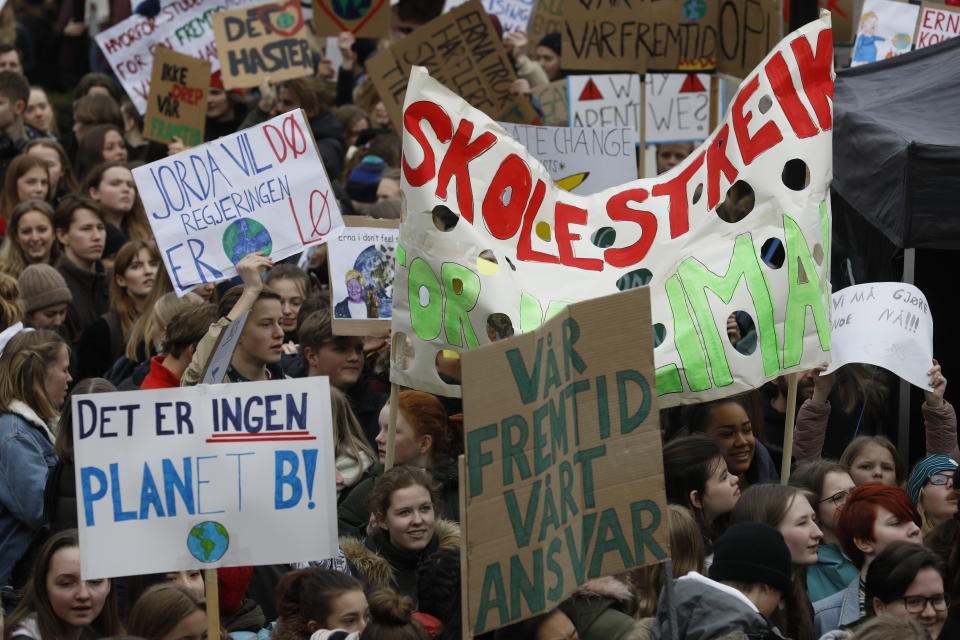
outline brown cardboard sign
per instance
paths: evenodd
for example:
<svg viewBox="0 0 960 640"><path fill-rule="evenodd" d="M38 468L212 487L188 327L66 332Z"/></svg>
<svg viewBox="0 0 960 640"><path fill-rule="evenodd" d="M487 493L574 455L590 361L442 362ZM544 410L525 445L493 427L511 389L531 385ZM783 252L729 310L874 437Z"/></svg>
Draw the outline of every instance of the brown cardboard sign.
<svg viewBox="0 0 960 640"><path fill-rule="evenodd" d="M767 54L782 38L782 22L778 0L720 0L720 8L717 32L718 44L716 48L717 71L739 78L745 78L763 59Z"/></svg>
<svg viewBox="0 0 960 640"><path fill-rule="evenodd" d="M464 629L473 636L550 610L589 579L665 560L668 554L668 529L653 362L649 289L644 287L567 306L535 331L462 353L466 472L459 486L466 507L460 511L468 559L462 566L464 586Z"/></svg>
<svg viewBox="0 0 960 640"><path fill-rule="evenodd" d="M156 47L155 52L147 108L144 118L143 134L146 139L162 143L171 143L176 136L189 148L203 143L208 92L211 73L211 63L162 47Z"/></svg>
<svg viewBox="0 0 960 640"><path fill-rule="evenodd" d="M391 16L391 3L386 0L313 0L313 18L314 30L317 36L336 36L345 31L351 32L358 37L382 38L389 36Z"/></svg>
<svg viewBox="0 0 960 640"><path fill-rule="evenodd" d="M831 12L831 18L834 42L839 45L847 44L852 45L854 41L856 30L854 27L854 18L856 9L854 0L819 0L819 8L827 10Z"/></svg>
<svg viewBox="0 0 960 640"><path fill-rule="evenodd" d="M560 80L532 88L531 93L538 101L544 116L544 124L554 126L569 126L569 113L567 84L566 80Z"/></svg>
<svg viewBox="0 0 960 640"><path fill-rule="evenodd" d="M564 21L563 16L564 0L536 0L534 8L530 16L527 32L529 41L528 46L530 57L534 56L536 47L543 37L550 33L559 33L563 31Z"/></svg>
<svg viewBox="0 0 960 640"><path fill-rule="evenodd" d="M223 82L226 89L257 87L266 77L277 82L313 74L312 48L308 36L309 32L298 0L290 0L283 4L277 2L215 13L212 18Z"/></svg>
<svg viewBox="0 0 960 640"><path fill-rule="evenodd" d="M436 18L368 60L366 68L396 127L402 129L401 115L410 69L414 66L424 66L434 78L462 97L473 106L498 121L540 124L540 119L528 98L509 94L510 85L517 79L512 65L490 19L479 0L472 0Z"/></svg>

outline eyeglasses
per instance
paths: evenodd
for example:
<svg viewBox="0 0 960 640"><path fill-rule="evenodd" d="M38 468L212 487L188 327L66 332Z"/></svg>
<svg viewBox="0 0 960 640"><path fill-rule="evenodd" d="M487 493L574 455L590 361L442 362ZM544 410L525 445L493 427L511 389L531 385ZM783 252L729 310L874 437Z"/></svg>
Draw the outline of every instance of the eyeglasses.
<svg viewBox="0 0 960 640"><path fill-rule="evenodd" d="M829 501L835 506L841 505L845 500L849 494L849 490L844 490L836 493L818 502L821 504Z"/></svg>
<svg viewBox="0 0 960 640"><path fill-rule="evenodd" d="M942 593L928 597L922 596L906 596L900 599L904 602L904 606L907 612L917 614L922 613L925 609L928 602L935 611L943 611L947 609L949 604L947 596Z"/></svg>
<svg viewBox="0 0 960 640"><path fill-rule="evenodd" d="M929 476L928 481L931 485L942 486L952 482L953 478L953 474L944 474L939 473Z"/></svg>

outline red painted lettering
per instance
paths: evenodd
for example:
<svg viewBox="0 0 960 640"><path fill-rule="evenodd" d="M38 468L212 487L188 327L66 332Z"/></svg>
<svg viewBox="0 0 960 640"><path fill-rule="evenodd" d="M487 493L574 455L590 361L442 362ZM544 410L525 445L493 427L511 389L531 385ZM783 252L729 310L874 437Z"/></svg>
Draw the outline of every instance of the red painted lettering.
<svg viewBox="0 0 960 640"><path fill-rule="evenodd" d="M728 125L724 124L712 140L707 150L707 209L714 209L720 200L720 172L722 172L732 186L738 175L737 170L730 161L725 152L729 131Z"/></svg>
<svg viewBox="0 0 960 640"><path fill-rule="evenodd" d="M482 202L482 215L488 229L495 238L503 240L510 238L520 229L525 205L531 193L532 178L528 167L518 155L510 154L500 165ZM508 201L504 202L507 189L510 189ZM461 205L461 215L465 215ZM458 177L458 185L462 179Z"/></svg>
<svg viewBox="0 0 960 640"><path fill-rule="evenodd" d="M647 190L640 188L628 190L614 195L607 201L606 210L611 220L635 222L641 229L640 238L632 245L622 248L610 248L604 251L604 260L613 267L627 267L641 261L647 254L655 238L658 225L656 216L652 212L630 208L629 203L640 204L646 200L648 196Z"/></svg>
<svg viewBox="0 0 960 640"><path fill-rule="evenodd" d="M833 54L832 31L824 28L818 35L816 55L812 52L807 38L802 36L793 40L791 44L799 69L805 94L817 118L818 124L823 132L832 129L832 112L831 105L834 89L831 73Z"/></svg>
<svg viewBox="0 0 960 640"><path fill-rule="evenodd" d="M753 115L751 111L744 112L745 103L754 93L759 85L759 74L754 76L742 86L732 107L732 121L742 159L745 165L751 164L754 159L770 148L782 141L783 137L777 125L771 121L761 126L754 136L750 136L748 127Z"/></svg>
<svg viewBox="0 0 960 640"><path fill-rule="evenodd" d="M440 165L436 195L445 200L447 195L447 186L451 177L455 177L457 182L457 200L461 216L468 222L473 223L473 195L468 167L468 163L490 148L498 140L492 132L484 132L474 141L470 141L474 126L468 119L462 119ZM527 174L527 193L520 204L521 210L529 191L530 178ZM520 222L519 211L516 224L518 229ZM486 212L486 200L483 208ZM512 233L504 238L511 237Z"/></svg>
<svg viewBox="0 0 960 640"><path fill-rule="evenodd" d="M538 179L531 198L524 213L522 227L517 246L517 259L523 261L559 264L559 258L553 255L533 250L531 238L533 223L542 203L546 190L545 182Z"/></svg>
<svg viewBox="0 0 960 640"><path fill-rule="evenodd" d="M670 237L675 238L688 232L689 228L688 197L687 188L690 180L703 164L705 153L701 151L682 172L667 182L655 185L652 190L653 197L668 196L669 200L668 208L670 227Z"/></svg>
<svg viewBox="0 0 960 640"><path fill-rule="evenodd" d="M597 259L576 258L573 250L572 242L580 239L581 235L570 233L569 224L585 225L587 220L587 210L558 201L555 206L555 235L559 251L560 263L564 265L586 270L603 271L603 260Z"/></svg>
<svg viewBox="0 0 960 640"><path fill-rule="evenodd" d="M765 72L777 99L797 137L804 138L816 135L819 131L812 121L808 112L800 100L785 60L781 53L777 52L768 62L765 66Z"/></svg>
<svg viewBox="0 0 960 640"><path fill-rule="evenodd" d="M404 153L402 160L404 175L408 183L413 186L421 186L433 178L436 172L434 152L421 127L421 120L427 120L440 142L448 142L452 135L452 124L449 117L440 106L428 101L420 101L412 104L407 108L404 114L404 127L418 143L423 154L423 159L417 167L410 166Z"/></svg>

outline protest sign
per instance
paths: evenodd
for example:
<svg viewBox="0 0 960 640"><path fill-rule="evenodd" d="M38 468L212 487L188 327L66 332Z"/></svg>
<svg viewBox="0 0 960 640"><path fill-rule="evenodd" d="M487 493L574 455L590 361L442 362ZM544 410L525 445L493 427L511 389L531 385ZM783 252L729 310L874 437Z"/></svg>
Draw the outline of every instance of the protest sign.
<svg viewBox="0 0 960 640"><path fill-rule="evenodd" d="M388 335L392 313L394 258L399 231L399 220L377 219L360 216L344 216L344 227L328 245L328 271L330 279L331 310L333 309L332 330L334 335L374 336Z"/></svg>
<svg viewBox="0 0 960 640"><path fill-rule="evenodd" d="M641 120L641 80L637 74L604 74L602 75L572 75L567 77L567 93L569 97L569 125L576 127L630 127L635 133L635 143L642 141Z"/></svg>
<svg viewBox="0 0 960 640"><path fill-rule="evenodd" d="M201 384L218 384L225 381L225 377L238 342L250 313L247 311L227 325L220 333L213 353L208 362L201 378Z"/></svg>
<svg viewBox="0 0 960 640"><path fill-rule="evenodd" d="M425 66L437 80L495 120L535 124L539 119L528 98L511 96L508 89L517 78L505 50L479 0L471 0L422 26L386 50L369 59L366 68L396 127L402 129L401 114L411 68L417 65Z"/></svg>
<svg viewBox="0 0 960 640"><path fill-rule="evenodd" d="M211 77L210 63L163 47L156 47L150 86L150 98L144 120L143 136L147 139L163 143L173 142L173 138L178 137L188 148L202 144L206 119L207 95Z"/></svg>
<svg viewBox="0 0 960 640"><path fill-rule="evenodd" d="M706 137L710 128L710 74L670 74L648 73L645 77L644 106L644 142L648 144L671 142L700 141Z"/></svg>
<svg viewBox="0 0 960 640"><path fill-rule="evenodd" d="M515 139L522 144L531 155L544 166L555 183L562 188L573 193L588 195L636 179L637 171L635 132L627 127L615 128L555 127L499 123Z"/></svg>
<svg viewBox="0 0 960 640"><path fill-rule="evenodd" d="M915 32L920 6L896 0L864 0L850 66L854 67L903 54L910 50Z"/></svg>
<svg viewBox="0 0 960 640"><path fill-rule="evenodd" d="M928 2L922 2L915 40L915 48L920 49L960 35L960 7Z"/></svg>
<svg viewBox="0 0 960 640"><path fill-rule="evenodd" d="M835 43L837 45L851 45L857 30L854 29L855 7L855 0L820 0L818 2L820 9L830 11Z"/></svg>
<svg viewBox="0 0 960 640"><path fill-rule="evenodd" d="M547 170L497 125L420 70L412 74L405 107L402 187L407 211L398 244L393 323L394 344L406 345L394 353L392 382L449 396L459 394L459 386L445 383L435 370L435 355L445 348L459 353L489 341L490 331L530 332L568 304L645 284L651 287L656 340L657 390L664 406L703 401L754 388L779 375L816 366L829 359L829 297L830 215L828 191L832 168L832 44L828 16L808 24L778 45L741 85L721 125L683 162L657 178L634 181L584 197L555 188ZM758 328L758 346L751 354L738 353L726 338L727 317L735 311L747 311ZM783 260L761 259L776 242L784 246Z"/></svg>
<svg viewBox="0 0 960 640"><path fill-rule="evenodd" d="M538 102L544 115L544 124L554 126L564 126L568 124L569 118L567 87L567 83L565 79L531 88L531 92Z"/></svg>
<svg viewBox="0 0 960 640"><path fill-rule="evenodd" d="M228 89L256 87L267 77L274 82L312 75L314 71L311 45L307 36L309 32L298 0L292 0L286 4L272 3L217 13L212 17L224 87Z"/></svg>
<svg viewBox="0 0 960 640"><path fill-rule="evenodd" d="M496 15L502 27L504 33L519 30L526 30L530 20L535 0L480 0L484 9L489 15ZM446 0L444 12L448 11L462 4L468 0Z"/></svg>
<svg viewBox="0 0 960 640"><path fill-rule="evenodd" d="M832 361L826 373L830 373L847 363L865 363L884 367L915 386L932 391L927 372L932 367L933 351L933 320L925 295L913 285L896 282L877 282L850 286L832 294Z"/></svg>
<svg viewBox="0 0 960 640"><path fill-rule="evenodd" d="M266 122L133 170L134 178L165 266L179 296L200 284L237 276L235 265L246 254L260 250L277 261L301 251L307 246L321 242L344 223L303 111L298 109L278 116Z"/></svg>
<svg viewBox="0 0 960 640"><path fill-rule="evenodd" d="M529 42L529 53L532 58L535 54L535 49L539 42L549 33L561 33L564 28L563 12L564 8L564 0L535 0L528 24L527 31Z"/></svg>
<svg viewBox="0 0 960 640"><path fill-rule="evenodd" d="M465 628L475 635L551 610L588 580L667 559L668 532L657 402L654 388L649 288L644 288L571 305L533 332L463 353L462 361L466 472L460 479L466 507L462 524L469 561L463 564Z"/></svg>
<svg viewBox="0 0 960 640"><path fill-rule="evenodd" d="M220 11L253 5L258 0L162 0L160 10L156 17L150 19L136 13L96 35L96 41L107 61L121 83L125 91L140 113L145 113L150 92L149 88L155 47L162 46L211 63L211 72L216 72L220 68L210 16Z"/></svg>
<svg viewBox="0 0 960 640"><path fill-rule="evenodd" d="M383 38L389 37L391 13L390 3L385 0L313 0L313 23L316 36L336 36L345 31L349 31L358 37Z"/></svg>
<svg viewBox="0 0 960 640"><path fill-rule="evenodd" d="M92 579L208 568L288 563L333 557L337 551L336 506L332 421L327 377L312 377L308 379L239 383L178 388L175 396L164 390L79 395L72 398L78 517L83 579Z"/></svg>

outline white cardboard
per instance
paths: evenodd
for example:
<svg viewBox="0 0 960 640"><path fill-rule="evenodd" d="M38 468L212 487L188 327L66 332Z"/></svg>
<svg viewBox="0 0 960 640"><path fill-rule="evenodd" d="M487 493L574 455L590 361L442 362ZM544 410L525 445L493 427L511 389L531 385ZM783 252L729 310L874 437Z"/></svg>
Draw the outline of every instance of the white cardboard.
<svg viewBox="0 0 960 640"><path fill-rule="evenodd" d="M569 102L569 126L590 127L628 127L635 131L637 144L641 142L641 80L638 74L597 74L593 75L571 75L567 77Z"/></svg>

